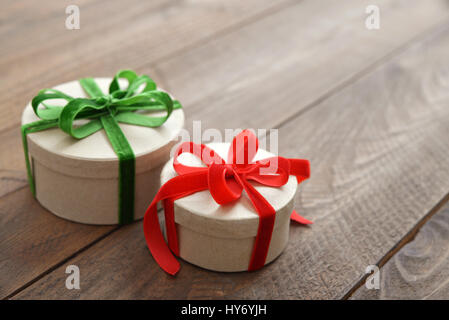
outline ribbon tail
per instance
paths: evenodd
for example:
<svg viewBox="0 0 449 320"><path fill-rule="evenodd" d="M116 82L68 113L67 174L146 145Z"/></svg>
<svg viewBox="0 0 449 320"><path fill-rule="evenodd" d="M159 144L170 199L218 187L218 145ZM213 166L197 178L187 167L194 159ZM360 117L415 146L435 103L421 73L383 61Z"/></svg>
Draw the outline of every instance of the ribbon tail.
<svg viewBox="0 0 449 320"><path fill-rule="evenodd" d="M145 213L143 225L147 245L158 265L166 272L174 276L179 270L181 266L170 250L166 243L159 225L159 222L157 212L157 201L153 201L153 202Z"/></svg>
<svg viewBox="0 0 449 320"><path fill-rule="evenodd" d="M174 275L179 271L180 265L170 249L170 247L177 256L179 252L174 215L174 207L173 202L177 199L208 188L207 179L207 171L202 169L198 171L175 177L168 181L162 186L145 213L143 225L146 242L150 251L158 265L167 273ZM164 207L166 228L169 245L165 242L159 223L157 212L157 203L164 200Z"/></svg>
<svg viewBox="0 0 449 320"><path fill-rule="evenodd" d="M174 217L174 199L165 199L163 203L164 209L165 220L167 236L167 239L170 250L177 256L179 256L179 244L177 235L176 231L176 227Z"/></svg>
<svg viewBox="0 0 449 320"><path fill-rule="evenodd" d="M294 210L293 211L290 218L291 220L301 224L306 225L313 224L313 222L301 216Z"/></svg>

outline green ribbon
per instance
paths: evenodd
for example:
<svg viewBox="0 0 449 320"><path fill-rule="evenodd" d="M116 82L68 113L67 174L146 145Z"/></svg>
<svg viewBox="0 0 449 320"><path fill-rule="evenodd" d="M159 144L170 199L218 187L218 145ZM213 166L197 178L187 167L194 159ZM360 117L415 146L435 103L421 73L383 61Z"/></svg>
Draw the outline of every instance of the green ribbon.
<svg viewBox="0 0 449 320"><path fill-rule="evenodd" d="M180 102L174 100L166 93L158 90L154 81L146 75L137 76L136 72L129 70L122 70L117 73L111 82L109 88L109 94L104 94L92 78L87 78L79 80L82 87L90 98L74 98L54 89L43 89L33 99L31 104L35 113L41 120L23 125L21 129L27 171L30 188L34 196L36 195L36 187L29 157L27 135L31 133L46 130L50 128L58 127L76 139L82 139L100 130L104 129L109 140L119 160L119 224L131 223L134 219L135 158L134 153L118 123L123 123L148 127L159 127L168 119L174 109L181 108ZM63 106L48 106L44 102L52 99L63 99L68 102ZM166 111L164 116L152 117L142 114L141 111ZM119 85L119 78L127 79L128 85L126 89L121 89ZM78 126L73 122L86 118L87 123ZM143 85L143 90L139 90Z"/></svg>

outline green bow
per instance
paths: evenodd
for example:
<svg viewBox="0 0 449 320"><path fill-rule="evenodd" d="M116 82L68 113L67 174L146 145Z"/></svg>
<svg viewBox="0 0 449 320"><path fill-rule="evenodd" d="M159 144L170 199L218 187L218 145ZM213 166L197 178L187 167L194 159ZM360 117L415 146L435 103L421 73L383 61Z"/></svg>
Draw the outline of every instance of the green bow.
<svg viewBox="0 0 449 320"><path fill-rule="evenodd" d="M111 144L119 160L119 224L131 223L134 219L135 155L130 145L119 126L118 122L147 127L159 127L168 119L174 109L178 109L182 107L178 101L173 101L167 93L158 90L154 81L145 75L138 76L133 70L122 70L117 73L111 82L109 88L109 94L104 94L92 78L87 78L79 80L82 87L90 98L74 98L54 89L43 89L33 99L31 104L35 113L41 120L26 124L21 127L29 185L34 196L36 195L36 189L30 163L28 151L27 134L57 127L77 139L82 139L100 130L104 129ZM150 117L135 112L140 110L147 111L165 111L165 115L158 117ZM44 101L52 99L63 99L68 102L63 106L47 106ZM121 89L118 82L119 78L127 79L128 85L126 89ZM75 120L88 119L87 123L77 126L73 125ZM144 85L143 91L137 91ZM44 108L39 108L40 104Z"/></svg>

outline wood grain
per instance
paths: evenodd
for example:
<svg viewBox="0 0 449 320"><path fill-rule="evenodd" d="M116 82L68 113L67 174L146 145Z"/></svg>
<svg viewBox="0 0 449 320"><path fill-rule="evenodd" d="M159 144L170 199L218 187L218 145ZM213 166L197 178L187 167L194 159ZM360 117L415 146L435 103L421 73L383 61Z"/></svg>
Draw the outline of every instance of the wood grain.
<svg viewBox="0 0 449 320"><path fill-rule="evenodd" d="M0 80L0 94L3 100L0 106L0 131L20 123L21 109L36 93L39 88L51 87L60 83L88 76L110 76L119 70L125 68L133 68L139 72L147 72L160 84L161 80L153 69L148 65L161 58L183 50L216 34L270 13L292 2L288 1L251 0L247 1L232 0L223 2L167 0L145 1L132 0L128 1L112 0L80 1L80 30L66 30L65 25L65 9L72 1L46 1L35 2L23 1L13 6L11 17L5 16L0 33L0 39L2 43L0 66L3 76ZM8 8L3 8L4 12L8 12Z"/></svg>
<svg viewBox="0 0 449 320"><path fill-rule="evenodd" d="M420 229L415 238L407 244L380 269L380 286L379 290L368 290L363 284L351 297L351 299L448 299L449 295L449 207L447 203L446 206L437 213Z"/></svg>
<svg viewBox="0 0 449 320"><path fill-rule="evenodd" d="M3 75L0 79L0 92L2 99L0 110L0 208L1 215L0 270L3 275L0 282L0 297L11 295L80 250L109 233L114 227L95 227L71 223L51 215L34 200L26 186L26 176L19 129L20 115L25 105L40 88L50 87L59 83L88 75L109 76L121 68L143 65L206 39L212 35L277 10L288 1L280 1L275 4L270 1L249 1L228 1L224 3L208 3L201 1L176 1L162 0L142 2L138 1L96 1L85 0L77 2L81 15L81 30L65 30L65 8L72 1L42 1L38 2L16 1L3 5L0 15L0 40L3 44L0 48L0 67ZM157 82L161 81L151 66L146 66L142 72L151 74Z"/></svg>
<svg viewBox="0 0 449 320"><path fill-rule="evenodd" d="M438 0L424 5L422 1L402 2L387 0L379 3L382 10L382 29L374 32L367 30L364 26L364 3L357 0L327 3L315 1L286 2L284 10L271 8L273 13L252 23L216 37L203 45L167 59L184 43L174 40L163 46L165 51L159 55L153 55L152 42L146 42L150 56L142 52L138 59L147 58L152 61L164 60L159 63L147 64L140 61L142 72L150 75L180 99L188 111L186 124L188 129L192 129L192 120L203 120L203 129L208 127L223 128L253 127L266 128L276 127L289 118L309 107L353 80L372 66L442 19L447 16L447 2ZM33 51L27 52L28 44L24 39L33 38L40 28L56 30L46 34L51 41L48 45L56 46L55 41L97 48L95 34L106 28L110 24L93 24L99 11L112 18L118 17L123 1L112 1L102 12L103 2L86 0L80 7L84 13L83 20L90 28L75 31L86 33L75 34L62 28L55 28L62 18L52 4L46 3L38 8L40 14L46 13L51 19L38 29L40 19L29 17L33 11L29 7L17 24L23 28L16 31L14 50L26 52L21 59L34 61ZM33 78L11 89L17 75L0 86L0 91L22 90L11 99L17 99L14 104L25 105L33 94L35 88L47 87L92 73L108 75L121 66L114 66L113 62L128 60L134 65L139 64L126 53L122 59L105 60L94 55L101 54L101 50L94 50L84 55L94 61L102 60L101 64L90 65L76 59L66 60L72 52L49 51L47 46L38 46L39 54L53 54L61 57L26 69L34 73ZM186 15L201 16L197 28L205 28L202 23L216 19L225 21L222 26L238 24L236 16L229 22L226 17L215 18L223 10L225 15L248 15L239 2L227 2L225 9L211 4L204 7L196 2ZM8 114L0 118L0 129L8 138L0 140L14 150L13 157L21 156L15 134L19 129L16 123L8 129L8 125L18 120L22 108L14 108L7 98L2 106ZM175 39L179 21L173 18L159 22L158 27ZM17 171L24 167L22 161L10 161L5 157L6 166L1 165L0 169ZM70 64L71 71L65 70L63 66L48 67L47 63L55 64L59 58ZM0 63L10 67L21 62L4 58ZM50 73L55 82L45 82L49 70L55 67L58 72ZM160 5L154 14L164 15L167 7ZM126 10L126 14L119 19L130 19L135 12ZM269 5L258 2L260 10L269 9ZM1 123L2 119L11 119L5 129ZM153 9L144 6L139 10L144 13ZM8 51L12 59L20 59ZM274 117L272 105L277 105ZM116 41L109 41L107 45L114 45ZM26 20L30 25L21 26ZM242 106L249 111L241 112ZM10 19L17 18L17 12ZM128 31L137 33L139 29ZM66 7L61 4L60 11ZM177 4L166 5L171 8ZM239 111L239 117L233 116ZM252 112L255 107L259 112Z"/></svg>
<svg viewBox="0 0 449 320"><path fill-rule="evenodd" d="M280 129L279 153L287 157L309 158L312 164L312 179L304 184L296 199L298 211L316 222L312 227L291 227L289 246L275 262L256 272L227 274L205 271L183 262L180 274L175 278L166 275L157 266L145 247L140 223L122 229L92 246L66 263L79 265L81 272L81 290L65 290L64 264L13 297L20 299L41 298L57 299L66 298L209 298L306 299L342 298L363 277L366 266L377 262L409 232L449 190L449 113L449 70L447 62L447 53L449 49L449 22L431 32L424 40L410 47L402 54L338 92L328 97L311 109L297 117L289 119ZM221 125L211 120L212 125Z"/></svg>
<svg viewBox="0 0 449 320"><path fill-rule="evenodd" d="M273 128L320 101L324 97L339 90L378 62L387 57L416 36L447 18L449 5L446 1L376 1L381 11L381 30L371 31L365 28L365 7L372 2L359 0L331 1L304 1L189 51L160 63L155 66L164 77L166 85L188 108L187 128L191 129L192 120L203 120L203 128Z"/></svg>
<svg viewBox="0 0 449 320"><path fill-rule="evenodd" d="M27 183L27 178L25 166L24 156L20 132L20 128L17 127L0 133L0 150L4 150L0 157L0 198L4 195L24 187Z"/></svg>
<svg viewBox="0 0 449 320"><path fill-rule="evenodd" d="M1 227L0 238L0 269L2 273L0 280L0 297L5 297L50 269L62 261L106 234L115 228L110 226L99 227L73 223L59 218L45 210L32 196L28 188L22 188L5 196L0 199L0 223Z"/></svg>

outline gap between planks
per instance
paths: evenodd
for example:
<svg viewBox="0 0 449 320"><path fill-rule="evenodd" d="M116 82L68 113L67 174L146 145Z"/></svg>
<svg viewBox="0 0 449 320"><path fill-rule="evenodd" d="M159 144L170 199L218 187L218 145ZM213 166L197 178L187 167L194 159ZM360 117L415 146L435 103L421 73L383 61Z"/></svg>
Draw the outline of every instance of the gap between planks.
<svg viewBox="0 0 449 320"><path fill-rule="evenodd" d="M270 129L279 128L297 119L304 114L311 110L322 102L344 89L388 62L395 57L398 56L412 46L427 38L427 36L437 30L442 28L449 23L449 18L441 22L433 25L411 39L409 41L394 49L390 52L365 68L358 72L340 84L326 92L310 103L305 106L289 118L282 121L276 124Z"/></svg>
<svg viewBox="0 0 449 320"><path fill-rule="evenodd" d="M57 263L50 267L39 275L26 283L11 293L2 298L2 300L8 300L10 299L22 291L41 279L63 265L94 245L104 239L111 234L118 230L122 226L117 226L117 227L107 232L93 241L87 245L81 248L69 256Z"/></svg>
<svg viewBox="0 0 449 320"><path fill-rule="evenodd" d="M143 64L139 68L147 67L151 65L158 64L165 61L175 58L185 52L207 43L208 42L217 39L240 29L246 26L262 20L267 17L277 13L287 8L298 4L304 1L304 0L297 1L292 0L288 1L282 2L272 7L266 9L235 24L218 31L215 33L205 37L191 44L185 46L161 57L157 58L151 62Z"/></svg>
<svg viewBox="0 0 449 320"><path fill-rule="evenodd" d="M449 202L449 192L422 218L422 219L418 221L416 225L392 248L375 264L380 269L397 253L407 244L413 240L417 234L426 223ZM364 285L366 280L370 274L366 274L343 296L342 300L346 300L350 299L355 292Z"/></svg>
<svg viewBox="0 0 449 320"><path fill-rule="evenodd" d="M400 53L429 33L429 30L434 30L436 26L433 26L412 39L405 44L397 48L353 76L343 83L325 93L290 118L276 125L275 127L280 127L291 121L295 120L302 115L320 103L372 71ZM421 219L411 231L379 261L378 265L382 266L401 248L412 239L423 225L449 200L449 194L447 194L425 217ZM108 232L60 262L54 265L37 277L27 283L6 297L6 299L10 298L42 278L60 266L69 261L85 250L99 242L120 228L120 226ZM365 276L344 296L344 300L348 298L362 285L367 276ZM231 32L235 26L231 26L231 27L218 33L226 34L227 32ZM203 39L197 42L209 41L207 39ZM166 56L170 59L170 54ZM253 17L247 20L252 20ZM15 190L23 188L21 187ZM160 59L165 59L165 57Z"/></svg>
<svg viewBox="0 0 449 320"><path fill-rule="evenodd" d="M267 8L258 13L229 26L217 31L217 32L200 39L192 43L166 54L151 61L138 66L136 69L147 68L153 68L158 75L160 75L162 80L164 79L162 72L157 68L157 64L176 57L184 52L205 44L213 39L217 39L235 31L239 30L239 29L252 24L287 8L296 5L301 1L288 0L279 3L276 5ZM16 123L0 129L0 134L1 134L20 124L21 123ZM164 87L167 91L171 91L166 81L161 81L166 83ZM168 5L162 5L159 7L164 7Z"/></svg>
<svg viewBox="0 0 449 320"><path fill-rule="evenodd" d="M108 237L120 229L125 226L117 225L117 226L99 237L90 243L74 252L74 253L68 256L57 263L50 267L39 275L34 278L1 299L0 300L8 300L12 298L35 283L51 273L68 262L72 260L82 253ZM161 228L165 223L165 217L159 217ZM136 223L140 223L143 219L141 219L133 222L132 224ZM158 209L158 215L162 211L162 207ZM10 192L11 193L15 192L23 188ZM28 187L27 185L23 187Z"/></svg>
<svg viewBox="0 0 449 320"><path fill-rule="evenodd" d="M355 74L340 84L319 96L319 97L294 114L289 118L277 123L269 129L279 128L290 122L295 120L335 94L362 78L386 63L394 57L399 55L413 45L426 38L427 35L444 26L449 22L449 18L441 22L433 25L414 37L410 40L402 45L394 49L386 55L380 58L376 61ZM138 68L142 68L152 66L154 71L160 78L163 85L166 90L170 91L169 85L165 79L164 74L158 69L156 61L139 66ZM268 13L263 14L259 14L260 19L252 19L256 16L247 19L246 23L242 22L238 25L242 27L257 21L269 15ZM223 36L235 30L234 30L236 25L224 29L216 33ZM270 12L273 14L288 6L289 1L278 6L277 10ZM19 124L14 125L0 130L0 135L10 130ZM5 194L0 196L0 199L5 196L24 187L22 186ZM210 39L203 39L191 46L193 47L209 40ZM170 53L162 58L159 59L158 62L171 58ZM179 50L177 55L181 53L182 50ZM214 38L214 36L210 36L209 38ZM268 9L264 11L269 11Z"/></svg>
<svg viewBox="0 0 449 320"><path fill-rule="evenodd" d="M281 2L276 5L269 7L254 15L242 20L241 21L219 30L215 33L205 37L174 51L145 64L138 66L139 69L144 67L151 68L156 75L160 80L162 86L165 90L170 91L168 83L165 79L164 74L158 69L157 64L162 61L173 58L185 51L191 50L191 49L206 43L212 39L217 39L235 31L243 27L251 24L294 5L298 5L298 1L290 0ZM0 135L4 134L15 127L20 126L20 123L16 123L0 129ZM10 194L23 188L25 186L19 186L19 187L10 191L0 196L0 199ZM162 7L167 5L167 4L159 6Z"/></svg>

